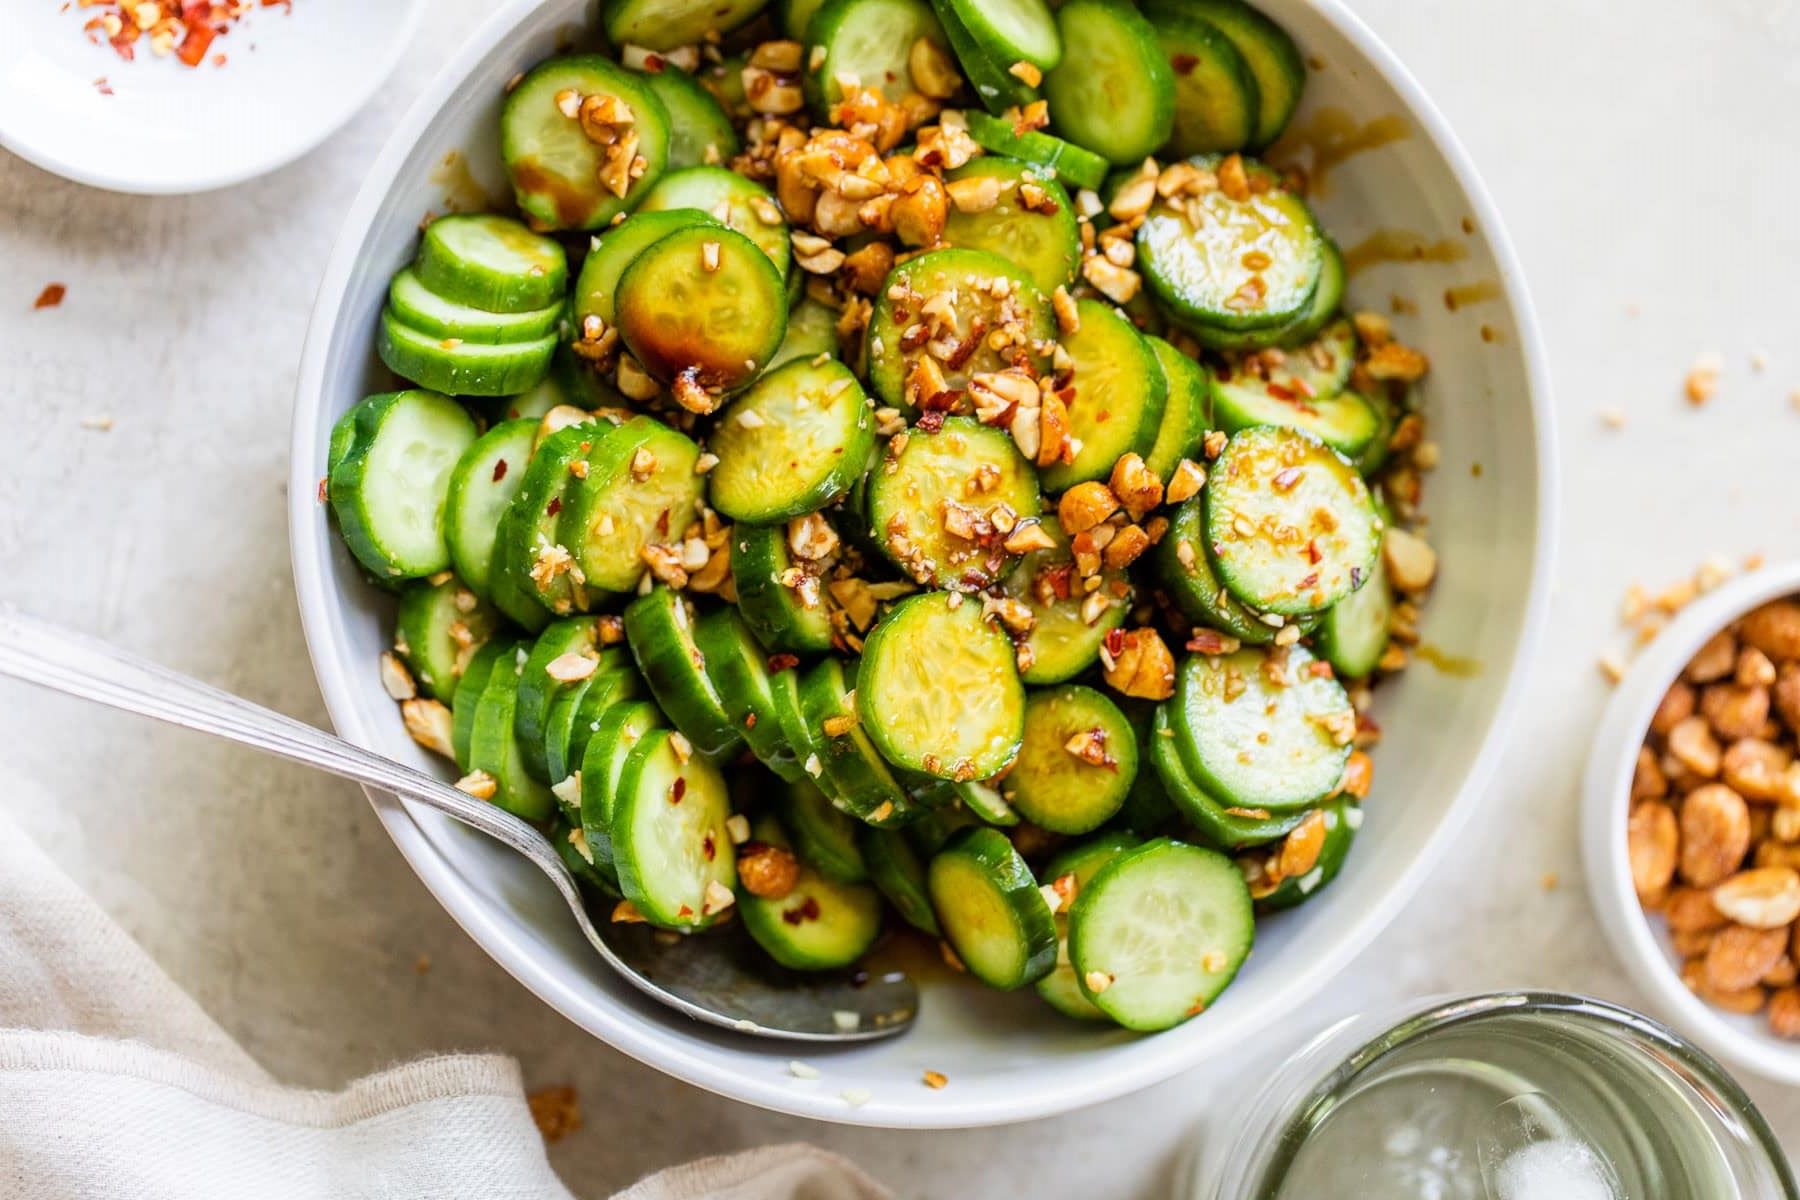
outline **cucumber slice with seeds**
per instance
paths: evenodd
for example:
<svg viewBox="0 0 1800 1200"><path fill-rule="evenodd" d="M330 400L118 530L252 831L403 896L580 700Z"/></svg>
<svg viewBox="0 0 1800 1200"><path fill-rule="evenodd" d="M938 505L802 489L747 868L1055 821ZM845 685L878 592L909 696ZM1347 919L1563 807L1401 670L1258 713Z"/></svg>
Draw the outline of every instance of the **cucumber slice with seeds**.
<svg viewBox="0 0 1800 1200"><path fill-rule="evenodd" d="M526 770L526 756L515 731L520 669L516 653L512 660L500 659L490 673L475 713L469 748L470 771L483 771L495 780L496 788L492 803L531 822L545 821L556 812L556 803L550 791Z"/></svg>
<svg viewBox="0 0 1800 1200"><path fill-rule="evenodd" d="M1107 633L1123 624L1135 597L1127 573L1107 571L1102 574L1102 586L1094 593L1085 593L1075 572L1068 541L1053 513L1039 519L1044 531L1056 544L1054 548L1036 551L1021 558L1004 583L1007 594L1029 606L1034 624L1024 643L1030 665L1020 673L1024 682L1033 685L1054 684L1073 678L1097 661ZM1083 615L1090 595L1101 595L1104 604L1089 622Z"/></svg>
<svg viewBox="0 0 1800 1200"><path fill-rule="evenodd" d="M450 474L443 519L445 539L455 571L478 597L486 597L498 527L511 501L523 483L535 446L539 422L520 418L496 425L465 450Z"/></svg>
<svg viewBox="0 0 1800 1200"><path fill-rule="evenodd" d="M435 585L421 580L402 592L396 618L396 645L425 694L451 703L469 659L491 636L499 624L499 614L475 595L461 580L453 577Z"/></svg>
<svg viewBox="0 0 1800 1200"><path fill-rule="evenodd" d="M501 114L501 153L508 169L518 207L533 224L550 229L584 230L600 228L644 199L665 170L669 140L669 116L661 101L638 75L599 55L584 55L549 59L528 72L506 97ZM637 155L644 159L645 169L633 178L624 172L625 163L608 166L608 149L591 140L579 119L568 117L563 108L568 92L580 98L612 97L630 110ZM623 185L621 194L602 179Z"/></svg>
<svg viewBox="0 0 1800 1200"><path fill-rule="evenodd" d="M1142 843L1142 839L1127 830L1102 834L1059 853L1047 864L1042 874L1045 880L1053 884L1066 878L1076 895L1103 866ZM1081 1020L1107 1020L1106 1014L1094 1006L1082 990L1067 954L1067 915L1059 913L1054 917L1058 935L1058 952L1055 968L1035 985L1040 997L1064 1015Z"/></svg>
<svg viewBox="0 0 1800 1200"><path fill-rule="evenodd" d="M851 884L866 882L870 874L856 840L861 823L839 809L807 778L789 785L777 803L783 825L790 835L797 853L803 862L833 882Z"/></svg>
<svg viewBox="0 0 1800 1200"><path fill-rule="evenodd" d="M983 155L946 174L949 182L992 180L998 188L996 203L969 212L952 205L941 237L944 245L992 252L1025 272L1041 292L1049 293L1074 281L1082 259L1079 226L1067 193L1051 173L1019 161Z"/></svg>
<svg viewBox="0 0 1800 1200"><path fill-rule="evenodd" d="M795 360L810 361L822 355L838 357L840 347L836 331L839 314L828 306L810 297L803 297L791 308L782 345L769 363L769 372Z"/></svg>
<svg viewBox="0 0 1800 1200"><path fill-rule="evenodd" d="M415 284L406 293L423 292L453 306L462 306L492 314L519 314L541 319L543 311L561 305L567 286L567 263L562 247L554 240L532 231L516 219L490 214L454 214L435 219L425 228L415 268L400 273ZM444 335L463 336L447 328Z"/></svg>
<svg viewBox="0 0 1800 1200"><path fill-rule="evenodd" d="M1284 188L1268 167L1246 162L1251 191L1238 201L1219 188L1188 199L1184 208L1158 200L1137 232L1138 262L1147 286L1180 322L1232 331L1278 329L1308 311L1323 270L1325 240L1305 202ZM1212 171L1219 163L1203 157L1195 165ZM1196 207L1205 223L1197 227L1191 219Z"/></svg>
<svg viewBox="0 0 1800 1200"><path fill-rule="evenodd" d="M1175 114L1167 151L1172 156L1235 151L1250 145L1256 139L1261 113L1261 98L1256 76L1232 41L1208 22L1184 18L1153 9L1149 17L1174 76Z"/></svg>
<svg viewBox="0 0 1800 1200"><path fill-rule="evenodd" d="M740 142L728 116L712 93L686 71L665 63L659 71L645 71L644 82L663 104L669 116L668 168L675 170L697 165L722 163L731 159L739 152Z"/></svg>
<svg viewBox="0 0 1800 1200"><path fill-rule="evenodd" d="M1355 356L1355 338L1347 321L1340 321L1311 343L1288 352L1280 364L1268 365L1261 356L1244 356L1229 360L1213 374L1211 398L1214 423L1230 434L1255 425L1278 425L1307 431L1350 459L1358 457L1381 431L1381 414L1359 393L1345 389Z"/></svg>
<svg viewBox="0 0 1800 1200"><path fill-rule="evenodd" d="M582 824L588 847L599 869L617 878L611 830L625 765L642 736L663 726L662 717L655 704L645 700L631 700L614 705L601 716L584 752L580 772L580 803Z"/></svg>
<svg viewBox="0 0 1800 1200"><path fill-rule="evenodd" d="M821 785L837 806L866 823L883 828L907 823L915 814L915 807L861 724L863 713L840 659L830 657L812 667L800 682L801 713L824 767Z"/></svg>
<svg viewBox="0 0 1800 1200"><path fill-rule="evenodd" d="M832 649L834 635L821 584L815 578L804 593L782 581L794 567L784 525L735 525L733 532L732 576L741 614L761 642L772 651L814 655ZM806 604L807 595L813 597L813 604Z"/></svg>
<svg viewBox="0 0 1800 1200"><path fill-rule="evenodd" d="M1203 843L1225 850L1265 844L1286 835L1303 820L1308 810L1299 808L1275 813L1267 809L1231 806L1214 798L1195 779L1187 765L1170 720L1170 705L1157 705L1147 749L1153 774L1163 786L1167 802L1188 822Z"/></svg>
<svg viewBox="0 0 1800 1200"><path fill-rule="evenodd" d="M906 770L962 781L993 778L1014 759L1023 735L1025 700L1010 639L982 617L980 605L955 593L931 592L902 599L876 626L866 642L856 690L856 704L863 727L887 759Z"/></svg>
<svg viewBox="0 0 1800 1200"><path fill-rule="evenodd" d="M1305 822L1288 836L1313 836L1317 833L1307 828L1308 823L1317 822L1323 829L1323 842L1313 866L1300 874L1275 880L1264 878L1250 885L1251 894L1260 912L1280 911L1295 907L1314 896L1337 877L1343 866L1363 818L1363 811L1353 802L1345 798L1332 801L1308 814ZM1277 862L1280 854L1279 849L1266 858Z"/></svg>
<svg viewBox="0 0 1800 1200"><path fill-rule="evenodd" d="M1383 556L1378 553L1368 576L1357 590L1341 600L1325 613L1318 630L1317 644L1320 655L1331 665L1338 676L1345 679L1364 679L1373 672L1387 649L1395 599L1389 584Z"/></svg>
<svg viewBox="0 0 1800 1200"><path fill-rule="evenodd" d="M697 516L705 488L704 477L695 473L700 451L689 437L648 417L635 417L593 439L586 454L586 472L565 498L558 537L571 549L588 588L627 594L637 587L646 570L642 554L645 546L678 544Z"/></svg>
<svg viewBox="0 0 1800 1200"><path fill-rule="evenodd" d="M844 493L866 470L875 445L870 406L852 370L833 359L822 363L794 362L762 377L720 415L707 447L719 460L707 479L712 506L731 520L762 524L784 521L817 510Z"/></svg>
<svg viewBox="0 0 1800 1200"><path fill-rule="evenodd" d="M571 550L560 531L567 490L572 480L571 464L585 456L591 443L614 432L605 424L585 423L560 429L541 442L526 469L525 479L498 525L489 584L495 606L529 629L542 628L545 614L565 616L588 607L586 585L576 581Z"/></svg>
<svg viewBox="0 0 1800 1200"><path fill-rule="evenodd" d="M1097 872L1079 894L1069 917L1069 956L1077 978L1088 998L1114 1021L1132 1030L1151 1031L1169 1028L1201 1013L1228 986L1250 951L1254 936L1252 905L1242 874L1231 860L1218 852L1159 838L1115 858Z"/></svg>
<svg viewBox="0 0 1800 1200"><path fill-rule="evenodd" d="M1026 705L1023 737L1017 760L1005 780L1003 794L1026 820L1053 833L1078 834L1089 832L1112 818L1123 804L1139 768L1136 738L1120 709L1099 692L1076 684L1030 694Z"/></svg>
<svg viewBox="0 0 1800 1200"><path fill-rule="evenodd" d="M1292 39L1280 26L1243 0L1150 0L1146 7L1153 17L1164 11L1203 20L1231 41L1256 81L1259 102L1252 147L1262 147L1274 142L1285 128L1298 103L1306 81L1306 63Z"/></svg>
<svg viewBox="0 0 1800 1200"><path fill-rule="evenodd" d="M1040 479L1046 492L1060 492L1080 482L1107 479L1118 460L1127 453L1149 454L1156 443L1167 398L1167 384L1153 351L1128 320L1109 304L1086 297L1077 302L1079 325L1074 333L1063 335L1062 345L1074 363L1070 384L1074 398L1066 400L1070 440L1080 443L1071 463L1058 462L1040 471Z"/></svg>
<svg viewBox="0 0 1800 1200"><path fill-rule="evenodd" d="M905 834L889 830L865 827L858 830L858 843L870 880L906 922L932 937L943 936L930 902L925 866Z"/></svg>
<svg viewBox="0 0 1800 1200"><path fill-rule="evenodd" d="M1322 612L1360 586L1370 573L1380 549L1382 526L1362 477L1349 461L1310 435L1293 429L1261 426L1235 433L1211 468L1204 492L1205 532L1214 570L1234 596L1262 611L1293 616Z"/></svg>
<svg viewBox="0 0 1800 1200"><path fill-rule="evenodd" d="M931 5L924 0L826 0L817 10L800 37L817 50L810 57L803 81L814 115L827 123L832 109L842 98L841 78L852 78L895 102L924 91L913 78L910 65L911 48L922 38L935 43L949 54L949 43Z"/></svg>
<svg viewBox="0 0 1800 1200"><path fill-rule="evenodd" d="M1210 385L1206 368L1159 337L1145 336L1145 341L1153 353L1162 372L1167 392L1162 422L1150 452L1144 456L1145 466L1167 485L1182 458L1197 459L1209 422Z"/></svg>
<svg viewBox="0 0 1800 1200"><path fill-rule="evenodd" d="M982 826L957 832L932 858L927 873L929 894L945 937L970 974L991 987L1008 991L1033 983L1050 972L1056 961L1057 935L1052 914L1030 870L1003 833Z"/></svg>
<svg viewBox="0 0 1800 1200"><path fill-rule="evenodd" d="M1099 190L1112 166L1107 159L1072 142L1038 131L1018 132L1011 121L977 110L964 112L970 135L982 148L993 154L1018 160L1053 172L1066 187Z"/></svg>
<svg viewBox="0 0 1800 1200"><path fill-rule="evenodd" d="M1279 629L1267 623L1224 588L1212 568L1206 545L1203 499L1198 495L1182 503L1172 515L1169 528L1156 549L1156 568L1171 601L1189 619L1231 635L1246 644L1262 644L1272 641Z"/></svg>
<svg viewBox="0 0 1800 1200"><path fill-rule="evenodd" d="M754 940L777 962L793 970L828 970L850 966L872 946L881 929L881 896L873 887L833 881L803 861L794 888L780 899L759 897L741 888L738 902L746 928ZM765 814L752 827L753 842L785 848L788 840L780 822Z"/></svg>
<svg viewBox="0 0 1800 1200"><path fill-rule="evenodd" d="M1154 153L1170 138L1175 115L1174 75L1153 28L1127 0L1069 0L1054 16L1065 51L1062 62L1045 76L1042 90L1058 133L1119 165L1134 164Z"/></svg>
<svg viewBox="0 0 1800 1200"><path fill-rule="evenodd" d="M784 338L787 308L782 277L755 243L730 229L692 228L675 231L641 253L620 278L616 303L617 324L625 344L649 373L666 382L690 382L714 394L736 390L754 378L774 355Z"/></svg>
<svg viewBox="0 0 1800 1200"><path fill-rule="evenodd" d="M974 591L998 579L1011 560L988 514L1004 504L1016 520L1036 516L1041 505L1037 474L1006 431L961 416L944 419L936 433L917 427L889 444L887 455L870 471L867 494L870 531L886 555L918 583Z"/></svg>
<svg viewBox="0 0 1800 1200"><path fill-rule="evenodd" d="M1248 647L1229 655L1189 657L1178 669L1177 688L1168 720L1183 761L1199 786L1227 805L1272 812L1310 807L1335 791L1350 753L1356 718L1344 689L1333 676L1312 673L1313 654L1297 643L1278 652Z"/></svg>
<svg viewBox="0 0 1800 1200"><path fill-rule="evenodd" d="M662 928L690 932L716 923L729 908L713 895L716 888L730 889L736 886L735 848L725 826L730 813L727 784L717 768L700 756L682 754L671 730L646 732L626 760L610 825L611 844L621 891L647 921Z"/></svg>
<svg viewBox="0 0 1800 1200"><path fill-rule="evenodd" d="M753 18L766 5L766 0L607 0L602 16L605 33L613 46L636 45L655 51L665 51L704 41L712 42Z"/></svg>
<svg viewBox="0 0 1800 1200"><path fill-rule="evenodd" d="M625 635L641 674L664 713L699 753L721 759L742 744L739 727L728 718L722 699L707 674L705 658L694 641L695 617L690 602L680 593L660 585L628 606L624 615Z"/></svg>
<svg viewBox="0 0 1800 1200"><path fill-rule="evenodd" d="M490 344L425 333L404 323L390 308L383 311L376 350L382 362L398 376L427 389L463 396L509 396L528 390L544 379L559 341L553 333L530 341Z"/></svg>
<svg viewBox="0 0 1800 1200"><path fill-rule="evenodd" d="M579 332L586 326L588 317L598 317L602 329L612 326L616 317L616 301L619 282L626 269L645 250L673 232L693 226L716 226L720 223L698 209L674 208L665 210L638 212L600 236L583 262L574 287L572 302L575 329Z"/></svg>
<svg viewBox="0 0 1800 1200"><path fill-rule="evenodd" d="M875 301L867 335L869 385L882 403L909 411L915 406L906 382L918 360L930 353L924 344L906 350L901 341L907 329L923 321L921 308L928 298L942 295L951 297L957 338L968 337L975 321L988 331L1015 326L1027 345L1053 340L1057 332L1049 302L1025 272L995 254L972 249L948 248L923 253L896 267L889 275ZM945 386L952 391L965 388L972 375L1004 369L1012 359L983 341L959 368L943 370ZM1005 291L1005 298L995 298L995 291Z"/></svg>
<svg viewBox="0 0 1800 1200"><path fill-rule="evenodd" d="M534 340L555 333L563 314L561 298L544 308L518 313L495 313L447 300L427 288L411 267L396 274L389 286L389 308L409 327L425 334L443 338L455 338L470 342L498 344Z"/></svg>
<svg viewBox="0 0 1800 1200"><path fill-rule="evenodd" d="M699 209L754 242L764 251L784 281L791 266L791 250L788 226L767 188L722 166L702 165L669 172L646 195L639 212L654 212L675 209Z"/></svg>
<svg viewBox="0 0 1800 1200"><path fill-rule="evenodd" d="M443 513L452 469L476 438L476 424L457 402L435 392L412 390L370 396L339 421L343 434L332 439L340 452L328 475L327 493L343 539L355 557L379 579L388 581L429 576L451 565L443 530Z"/></svg>
<svg viewBox="0 0 1800 1200"><path fill-rule="evenodd" d="M705 659L707 675L715 687L730 723L737 729L758 760L783 779L791 782L806 778L781 730L763 649L737 610L725 608L708 613L697 622L694 641Z"/></svg>
<svg viewBox="0 0 1800 1200"><path fill-rule="evenodd" d="M1324 328L1339 314L1347 282L1347 272L1341 251L1328 235L1322 235L1322 257L1319 281L1311 300L1302 314L1283 326L1258 329L1232 330L1194 323L1186 329L1205 347L1225 352L1262 350L1272 346L1289 347L1304 345Z"/></svg>

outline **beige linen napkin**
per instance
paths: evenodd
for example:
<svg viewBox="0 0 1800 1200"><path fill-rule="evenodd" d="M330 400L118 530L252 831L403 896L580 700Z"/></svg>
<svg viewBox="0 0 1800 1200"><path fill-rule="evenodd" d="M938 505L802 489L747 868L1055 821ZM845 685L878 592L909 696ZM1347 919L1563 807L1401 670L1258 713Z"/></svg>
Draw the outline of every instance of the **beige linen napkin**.
<svg viewBox="0 0 1800 1200"><path fill-rule="evenodd" d="M391 1068L331 1093L285 1088L272 1078L0 812L0 1195L9 1200L456 1200L573 1200L551 1169L528 1109L517 1062L498 1055L446 1055ZM812 1147L793 1144L701 1161L644 1179L615 1200L885 1200L887 1193L853 1166Z"/></svg>

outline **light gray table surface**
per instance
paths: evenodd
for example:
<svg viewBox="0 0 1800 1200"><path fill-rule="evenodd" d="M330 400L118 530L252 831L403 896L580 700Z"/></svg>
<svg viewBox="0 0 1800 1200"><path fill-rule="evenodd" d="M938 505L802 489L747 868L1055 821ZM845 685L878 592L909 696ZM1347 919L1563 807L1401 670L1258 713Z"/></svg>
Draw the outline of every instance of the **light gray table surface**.
<svg viewBox="0 0 1800 1200"><path fill-rule="evenodd" d="M1607 690L1594 662L1617 632L1619 598L1628 582L1668 583L1712 554L1792 556L1800 527L1793 485L1800 432L1793 270L1800 261L1799 15L1792 0L1488 2L1367 0L1357 6L1445 110L1486 177L1524 262L1550 347L1563 456L1564 507L1552 626L1492 792L1408 911L1284 1032L1296 1038L1339 1011L1444 990L1538 984L1638 1003L1589 914L1578 863L1575 813L1582 752ZM853 1157L904 1195L1160 1196L1186 1134L1212 1101L1245 1086L1240 1064L1221 1063L1074 1116L998 1130L927 1134L849 1130L765 1114L662 1078L584 1035L500 971L437 907L349 786L180 733L0 683L5 753L0 802L256 1056L287 1081L326 1088L404 1057L455 1048L497 1048L520 1057L531 1084L575 1083L588 1125L551 1154L577 1193L599 1197L647 1171L710 1152L804 1137ZM322 150L261 181L198 198L142 199L92 192L0 155L0 595L308 720L324 722L293 604L283 509L289 409L302 337L323 259L362 174L406 104L491 5L485 0L437 0L414 49L372 105ZM1695 411L1679 395L1689 363L1711 349L1726 363L1719 398ZM1800 1146L1800 1095L1753 1081L1748 1085L1789 1147ZM62 307L33 312L32 299L51 280L69 285ZM83 416L112 415L112 432L83 429ZM1626 428L1608 429L1600 412L1626 412Z"/></svg>

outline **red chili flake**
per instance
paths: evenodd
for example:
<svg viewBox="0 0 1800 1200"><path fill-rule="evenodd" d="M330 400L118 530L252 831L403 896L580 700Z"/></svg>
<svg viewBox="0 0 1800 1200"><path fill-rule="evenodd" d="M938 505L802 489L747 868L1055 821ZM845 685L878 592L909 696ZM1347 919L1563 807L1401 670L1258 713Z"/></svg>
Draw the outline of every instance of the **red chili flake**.
<svg viewBox="0 0 1800 1200"><path fill-rule="evenodd" d="M562 505L560 496L551 499L545 510L547 516L554 517L561 511Z"/></svg>
<svg viewBox="0 0 1800 1200"><path fill-rule="evenodd" d="M946 411L941 409L932 409L921 414L916 426L922 431L928 433L936 433L940 431L946 417Z"/></svg>
<svg viewBox="0 0 1800 1200"><path fill-rule="evenodd" d="M796 655L785 653L778 653L770 656L767 661L767 667L770 673L776 673L796 667L800 661Z"/></svg>
<svg viewBox="0 0 1800 1200"><path fill-rule="evenodd" d="M33 306L34 310L39 309L53 308L59 306L65 297L67 289L63 283L50 283L44 287L34 302Z"/></svg>
<svg viewBox="0 0 1800 1200"><path fill-rule="evenodd" d="M1292 402L1295 398L1295 393L1285 386L1274 383L1268 383L1265 390L1270 396L1284 402Z"/></svg>
<svg viewBox="0 0 1800 1200"><path fill-rule="evenodd" d="M1319 576L1317 572L1314 572L1301 579L1297 586L1298 589L1304 589L1316 587L1319 581Z"/></svg>
<svg viewBox="0 0 1800 1200"><path fill-rule="evenodd" d="M1107 653L1115 657L1122 653L1125 643L1125 632L1121 629L1115 628L1107 632L1103 643Z"/></svg>
<svg viewBox="0 0 1800 1200"><path fill-rule="evenodd" d="M816 920L820 915L820 907L815 897L808 896L802 904L796 908L787 909L782 912L783 921L791 925L798 926L809 920Z"/></svg>
<svg viewBox="0 0 1800 1200"><path fill-rule="evenodd" d="M493 482L498 482L502 480L506 477L509 467L507 460L503 458L496 461L491 477Z"/></svg>
<svg viewBox="0 0 1800 1200"><path fill-rule="evenodd" d="M1309 562L1316 565L1322 560L1322 552L1318 549L1316 538L1308 541L1305 549Z"/></svg>
<svg viewBox="0 0 1800 1200"><path fill-rule="evenodd" d="M670 512L666 507L659 514L656 524L656 528L659 535L667 536L670 526Z"/></svg>
<svg viewBox="0 0 1800 1200"><path fill-rule="evenodd" d="M702 849L704 859L709 862L714 861L716 854L716 847L714 837L709 831L703 838Z"/></svg>
<svg viewBox="0 0 1800 1200"><path fill-rule="evenodd" d="M678 776L670 788L670 805L679 805L683 800L687 787L685 777Z"/></svg>
<svg viewBox="0 0 1800 1200"><path fill-rule="evenodd" d="M1072 563L1065 563L1044 570L1043 577L1052 594L1059 600L1068 599L1072 593L1072 583L1074 568Z"/></svg>
<svg viewBox="0 0 1800 1200"><path fill-rule="evenodd" d="M188 24L186 34L176 52L178 59L189 67L197 67L204 58L216 35L216 29L200 20Z"/></svg>
<svg viewBox="0 0 1800 1200"><path fill-rule="evenodd" d="M679 918L691 918L694 914L690 906L683 904L679 907L677 914Z"/></svg>
<svg viewBox="0 0 1800 1200"><path fill-rule="evenodd" d="M665 61L660 55L653 53L646 55L641 68L648 74L660 74L664 69Z"/></svg>
<svg viewBox="0 0 1800 1200"><path fill-rule="evenodd" d="M104 96L111 96L116 94L105 76L101 76L94 80L94 85L98 93Z"/></svg>
<svg viewBox="0 0 1800 1200"><path fill-rule="evenodd" d="M744 721L744 727L748 730L752 730L756 727L757 721L757 715L753 712L746 714Z"/></svg>
<svg viewBox="0 0 1800 1200"><path fill-rule="evenodd" d="M1171 57L1171 65L1178 74L1187 75L1198 65L1199 60L1197 56L1185 53L1181 53Z"/></svg>
<svg viewBox="0 0 1800 1200"><path fill-rule="evenodd" d="M323 476L318 480L317 489L317 499L320 504L324 504L328 502L328 478Z"/></svg>
<svg viewBox="0 0 1800 1200"><path fill-rule="evenodd" d="M1330 678L1334 676L1333 666L1327 661L1320 659L1310 663L1307 668L1310 675L1319 678Z"/></svg>
<svg viewBox="0 0 1800 1200"><path fill-rule="evenodd" d="M1228 644L1226 636L1218 631L1206 628L1196 628L1191 639L1186 644L1186 649L1202 655L1215 656L1226 653Z"/></svg>

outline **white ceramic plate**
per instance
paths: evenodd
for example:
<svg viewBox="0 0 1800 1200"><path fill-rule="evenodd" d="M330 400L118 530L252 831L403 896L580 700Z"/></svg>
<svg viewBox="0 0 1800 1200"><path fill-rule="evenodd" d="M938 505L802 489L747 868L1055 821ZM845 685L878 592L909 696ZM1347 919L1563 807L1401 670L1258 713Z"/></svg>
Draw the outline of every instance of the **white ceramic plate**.
<svg viewBox="0 0 1800 1200"><path fill-rule="evenodd" d="M258 7L214 41L203 64L191 69L172 57L152 55L147 39L139 39L134 61L126 62L108 44L92 45L81 27L99 11L49 0L23 0L6 5L6 31L0 35L0 144L48 171L82 183L117 191L151 194L200 192L237 183L280 167L312 149L349 119L386 80L415 29L426 0L297 0L291 9ZM215 52L227 56L222 67L210 61Z"/></svg>
<svg viewBox="0 0 1800 1200"><path fill-rule="evenodd" d="M931 986L917 1028L898 1040L809 1057L824 1078L798 1081L786 1069L792 1049L719 1033L662 1010L616 979L591 955L551 888L527 865L445 819L374 796L381 818L416 871L460 923L519 980L576 1023L626 1053L706 1089L766 1107L828 1120L897 1127L973 1126L1044 1116L1107 1099L1234 1053L1277 1025L1296 1032L1294 1010L1364 949L1434 865L1484 786L1546 609L1555 477L1548 385L1520 274L1477 176L1430 102L1375 38L1336 0L1262 0L1318 62L1298 124L1400 118L1400 140L1337 166L1317 201L1327 226L1350 248L1378 229L1403 229L1464 246L1467 258L1449 265L1380 266L1356 277L1350 295L1384 308L1394 292L1415 298L1421 311L1401 328L1435 360L1424 400L1442 453L1428 505L1443 571L1424 628L1430 642L1481 663L1473 677L1417 666L1386 692L1378 715L1387 730L1360 839L1340 879L1312 903L1259 925L1257 949L1239 978L1205 1016L1153 1038L1063 1021L1029 994L999 994L957 981ZM494 132L505 80L551 53L586 7L581 0L517 1L495 16L451 62L400 125L354 204L326 269L301 367L292 447L291 532L298 595L316 672L339 733L400 759L441 771L411 744L376 676L376 659L391 637L390 602L363 584L315 498L332 420L368 392L393 386L371 351L388 276L414 253L419 218L444 203L429 177L448 152L461 150L490 184L499 183ZM1446 286L1486 283L1494 298L1450 311L1440 300ZM946 1071L951 1086L934 1092L919 1083L923 1069Z"/></svg>

